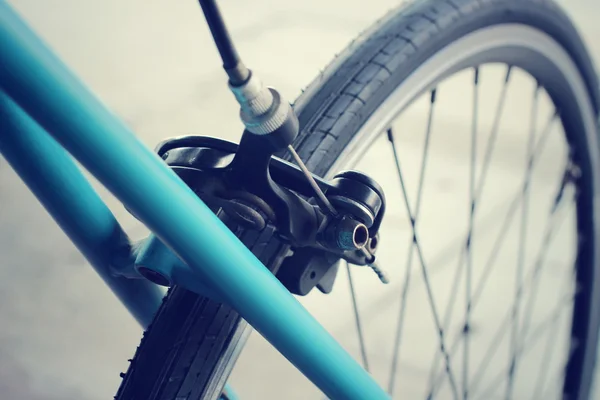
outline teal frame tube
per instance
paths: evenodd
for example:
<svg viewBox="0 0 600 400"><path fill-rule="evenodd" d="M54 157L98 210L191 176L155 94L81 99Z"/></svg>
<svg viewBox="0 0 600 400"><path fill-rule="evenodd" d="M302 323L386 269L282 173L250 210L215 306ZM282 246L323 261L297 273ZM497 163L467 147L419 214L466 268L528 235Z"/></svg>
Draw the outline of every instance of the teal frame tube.
<svg viewBox="0 0 600 400"><path fill-rule="evenodd" d="M143 279L129 279L119 275L118 271L133 266L132 247L125 233L111 212L97 194L66 151L4 93L0 91L0 152L58 224L118 298L128 309L142 327L147 328L160 305L164 292L154 284ZM35 235L32 231L32 241Z"/></svg>
<svg viewBox="0 0 600 400"><path fill-rule="evenodd" d="M74 77L55 55L51 53L5 2L0 1L0 87L105 186L189 266L197 278L231 305L261 334L331 399L376 400L390 398L370 375L351 357L260 262L159 158L145 146Z"/></svg>

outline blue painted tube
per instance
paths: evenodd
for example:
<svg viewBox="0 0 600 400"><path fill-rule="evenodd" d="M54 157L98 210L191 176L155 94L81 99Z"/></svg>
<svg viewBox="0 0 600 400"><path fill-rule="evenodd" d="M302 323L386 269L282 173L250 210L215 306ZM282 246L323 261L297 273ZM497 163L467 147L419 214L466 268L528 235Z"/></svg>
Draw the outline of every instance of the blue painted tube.
<svg viewBox="0 0 600 400"><path fill-rule="evenodd" d="M142 243L137 252L135 263L135 268L147 268L167 278L171 282L177 282L177 284L189 290L203 295L217 301L223 301L223 299L210 288L203 284L188 266L178 257L154 235L150 234Z"/></svg>
<svg viewBox="0 0 600 400"><path fill-rule="evenodd" d="M200 279L215 290L273 345L328 396L333 399L379 400L389 398L368 373L349 355L260 262L189 189L184 187L174 173L146 147L111 113L104 108L43 44L5 3L0 4L0 85L12 97L70 152L191 267Z"/></svg>
<svg viewBox="0 0 600 400"><path fill-rule="evenodd" d="M130 248L127 237L110 211L99 197L68 154L33 120L4 93L0 91L0 151L26 184L116 295L127 307L135 318L144 328L149 325L161 302L162 292L157 286L143 279L134 280L113 276L110 267L119 261L127 261Z"/></svg>

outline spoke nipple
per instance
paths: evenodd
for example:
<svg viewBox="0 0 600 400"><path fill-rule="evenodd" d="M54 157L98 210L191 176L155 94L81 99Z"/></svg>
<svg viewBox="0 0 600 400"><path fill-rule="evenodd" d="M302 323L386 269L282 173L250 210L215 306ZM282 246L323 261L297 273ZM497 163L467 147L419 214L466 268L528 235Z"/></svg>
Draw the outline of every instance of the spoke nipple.
<svg viewBox="0 0 600 400"><path fill-rule="evenodd" d="M507 68L507 72L505 78L505 83L508 83L511 75L512 69L512 65L509 65Z"/></svg>
<svg viewBox="0 0 600 400"><path fill-rule="evenodd" d="M463 331L462 331L465 335L469 334L471 329L469 324L465 324L463 327Z"/></svg>
<svg viewBox="0 0 600 400"><path fill-rule="evenodd" d="M387 131L387 136L388 140L392 143L394 143L394 141L393 132L391 128L390 127Z"/></svg>

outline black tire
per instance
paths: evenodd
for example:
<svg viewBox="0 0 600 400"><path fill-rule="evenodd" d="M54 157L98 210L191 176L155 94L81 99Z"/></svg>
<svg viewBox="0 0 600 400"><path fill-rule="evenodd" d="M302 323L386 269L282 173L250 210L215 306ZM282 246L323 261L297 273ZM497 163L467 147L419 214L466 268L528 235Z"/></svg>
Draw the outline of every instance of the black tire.
<svg viewBox="0 0 600 400"><path fill-rule="evenodd" d="M294 105L302 129L294 145L303 160L314 173L325 176L365 122L393 90L403 83L420 65L451 43L477 30L501 24L524 24L545 33L561 45L575 65L585 84L594 115L598 115L599 104L598 83L591 60L579 35L565 14L550 0L426 0L415 2L390 13L357 39L307 88ZM218 397L243 342L245 324L233 309L176 287L170 290L152 325L145 334L116 397L120 400L214 399ZM592 239L582 246L578 260L580 267L577 278L583 289L576 299L572 336L579 343L567 367L564 389L570 398L584 399L588 397L592 378L598 335L600 300L594 282L598 265L595 254L595 226L586 232ZM571 142L578 142L581 149L587 146L576 133L582 131L582 118L569 90L559 83L549 82L544 70L521 54L500 54L504 61L528 70L545 86L560 110L563 124ZM276 271L287 249L269 236L250 232L238 232L242 241L272 270ZM592 193L588 193L590 200L583 204L578 221L593 220ZM590 155L584 151L576 156L584 173L590 172ZM588 182L588 191L592 191L592 183ZM595 148L590 150L597 157Z"/></svg>
<svg viewBox="0 0 600 400"><path fill-rule="evenodd" d="M248 326L232 308L227 305L196 294L178 286L170 288L152 324L146 331L126 373L122 374L123 380L115 399L214 399L220 395L233 363L237 357L235 350L242 348L249 331ZM288 247L273 238L274 227L268 225L260 232L242 230L234 224L228 224L244 244L266 265L270 266L271 271L276 271L287 252ZM223 214L221 218L227 223L227 217Z"/></svg>

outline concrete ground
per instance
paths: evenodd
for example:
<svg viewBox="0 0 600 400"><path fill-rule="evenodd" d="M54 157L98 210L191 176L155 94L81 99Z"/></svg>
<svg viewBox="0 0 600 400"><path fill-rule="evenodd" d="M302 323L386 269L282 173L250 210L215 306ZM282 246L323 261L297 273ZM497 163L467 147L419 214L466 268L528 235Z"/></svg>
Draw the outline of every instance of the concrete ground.
<svg viewBox="0 0 600 400"><path fill-rule="evenodd" d="M91 400L111 398L119 385L119 376L140 339L141 329L91 270L2 158L0 163L0 400ZM152 146L165 137L184 134L209 135L238 140L242 125L234 118L236 106L224 83L224 75L198 6L194 1L167 2L132 0L79 1L71 0L13 0L9 1L105 103L124 119L147 145ZM245 61L267 82L291 99L359 32L396 4L399 0L344 1L233 0L220 2ZM433 271L431 278L438 308L444 305L450 289L455 265L458 256L456 230L464 231L466 198L457 197L456 203L447 200L454 193L467 193L467 169L460 161L468 158L469 107L455 101L468 77L464 76L440 89L440 103L447 106L435 121L427 181L421 224L425 249L455 248L445 252L424 250ZM372 372L385 385L393 331L406 254L408 225L400 203L391 206L386 231L382 262L386 261L394 282L384 289L371 272L359 269L353 273L361 303ZM319 398L319 392L257 334L253 334L232 376L233 385L248 399L292 399ZM496 184L486 186L485 197L490 200L475 223L482 250L474 255L474 264L482 265L507 211L507 201L518 188L519 167L525 158L523 136L518 116L504 126L490 175ZM436 344L427 298L415 257L408 315L397 385L399 398L421 398ZM345 275L342 271L333 296L312 295L302 301L354 356L359 357ZM474 313L470 362L474 371L507 308L502 299L515 274L507 267L498 275L491 275L490 299ZM540 161L531 200L530 221L543 221L546 217L555 178L561 167L555 160L564 157L555 134ZM416 189L422 139L401 133L424 130L424 104L418 104L399 124L402 165L413 174L406 177L412 197ZM594 0L563 0L598 64L600 60L600 3ZM549 255L551 267L544 279L538 303L559 302L562 279L560 264L566 262L573 233L566 224ZM373 174L395 200L399 195L389 148L381 140L360 167ZM546 338L529 347L532 363L521 366L515 399L531 393L543 355L547 353ZM524 115L523 96L534 88L518 73L514 76L516 91L508 98L508 111ZM115 213L134 236L144 232L106 191L99 189ZM517 252L518 224L514 225L503 251L503 265L513 265ZM497 371L483 373L482 398L493 398L483 390ZM565 332L559 331L552 348L559 354ZM547 318L541 309L531 321L532 329ZM499 361L508 354L508 339L500 343ZM450 398L447 381L438 398ZM492 68L481 73L494 77L503 73ZM490 126L491 107L480 123ZM541 236L532 231L527 233L533 243ZM450 324L451 339L458 328ZM532 263L533 251L525 259Z"/></svg>

